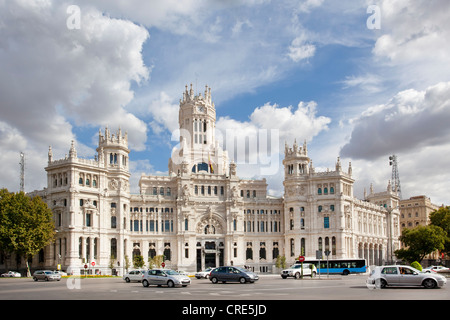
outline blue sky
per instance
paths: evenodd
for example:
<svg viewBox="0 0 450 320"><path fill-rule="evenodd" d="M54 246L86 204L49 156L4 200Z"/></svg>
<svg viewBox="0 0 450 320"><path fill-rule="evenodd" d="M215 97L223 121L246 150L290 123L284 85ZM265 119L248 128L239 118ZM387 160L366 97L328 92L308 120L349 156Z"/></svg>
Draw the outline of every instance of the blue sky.
<svg viewBox="0 0 450 320"><path fill-rule="evenodd" d="M205 85L210 86L217 113L217 125L219 129L233 128L280 129L281 143L308 140L309 153L318 171L334 167L337 156L341 157L345 169L351 160L355 180L355 195L361 197L364 189L373 184L376 191L384 191L392 173L387 158L395 152L398 156L404 198L424 194L437 204L448 203L445 188L449 180L450 164L442 154L450 154L450 133L445 124L450 120L449 103L450 59L449 51L450 31L447 22L450 10L447 1L296 0L208 1L204 0L168 1L50 1L13 0L0 2L0 61L0 94L1 98L0 133L1 160L6 170L0 174L0 184L14 191L18 188L18 154L24 150L27 160L26 191L43 188L46 183L45 170L48 146L51 145L57 158L68 152L71 140L75 140L79 156L94 158L99 129L107 126L114 131L119 127L128 132L131 150L132 190L136 193L139 174L165 174L174 141L170 141L172 131L177 128L179 100L186 84L192 83L198 92L203 92ZM270 193L278 195L282 193L281 173L268 177ZM366 22L374 13L366 11L373 4L379 13L380 29L369 29ZM67 11L71 4L79 8L79 28L69 28L73 11ZM246 178L262 178L251 170L238 172Z"/></svg>

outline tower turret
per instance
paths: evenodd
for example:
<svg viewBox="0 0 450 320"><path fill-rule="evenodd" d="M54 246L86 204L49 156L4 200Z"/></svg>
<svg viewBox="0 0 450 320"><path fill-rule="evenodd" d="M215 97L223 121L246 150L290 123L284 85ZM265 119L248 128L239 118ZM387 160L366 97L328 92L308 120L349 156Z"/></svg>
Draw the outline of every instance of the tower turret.
<svg viewBox="0 0 450 320"><path fill-rule="evenodd" d="M285 145L285 157L283 162L285 169L285 178L297 176L305 175L309 174L309 168L308 164L310 163L310 159L307 153L307 144L305 139L303 147L299 147L295 139L292 149L288 147L287 142Z"/></svg>
<svg viewBox="0 0 450 320"><path fill-rule="evenodd" d="M97 149L99 162L102 162L105 168L115 169L119 169L128 171L128 162L129 157L128 140L127 133L123 134L120 128L116 134L111 134L110 130L106 126L104 136L99 129L99 144Z"/></svg>

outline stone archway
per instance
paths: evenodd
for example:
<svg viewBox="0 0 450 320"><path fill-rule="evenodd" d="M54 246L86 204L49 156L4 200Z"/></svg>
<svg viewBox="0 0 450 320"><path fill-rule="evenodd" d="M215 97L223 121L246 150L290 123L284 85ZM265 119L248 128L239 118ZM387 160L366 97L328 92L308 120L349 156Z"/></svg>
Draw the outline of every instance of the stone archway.
<svg viewBox="0 0 450 320"><path fill-rule="evenodd" d="M216 215L215 217L211 211L206 215L198 222L197 226L196 231L198 235L203 234L221 234L225 233L223 228L222 223Z"/></svg>

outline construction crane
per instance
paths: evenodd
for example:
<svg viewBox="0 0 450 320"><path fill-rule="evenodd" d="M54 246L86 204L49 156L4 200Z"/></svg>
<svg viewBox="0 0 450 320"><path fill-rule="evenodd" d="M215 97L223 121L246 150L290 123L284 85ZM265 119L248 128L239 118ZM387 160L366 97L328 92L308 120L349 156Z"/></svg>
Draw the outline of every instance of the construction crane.
<svg viewBox="0 0 450 320"><path fill-rule="evenodd" d="M392 191L396 192L400 199L402 199L401 189L399 173L398 166L397 157L394 153L394 155L389 156L389 163L391 167L392 165Z"/></svg>

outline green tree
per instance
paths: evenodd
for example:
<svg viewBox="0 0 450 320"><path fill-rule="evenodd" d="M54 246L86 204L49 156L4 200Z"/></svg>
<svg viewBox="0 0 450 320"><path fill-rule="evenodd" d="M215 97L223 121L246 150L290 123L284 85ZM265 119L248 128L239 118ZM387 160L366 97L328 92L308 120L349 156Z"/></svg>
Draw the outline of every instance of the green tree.
<svg viewBox="0 0 450 320"><path fill-rule="evenodd" d="M276 261L276 267L278 268L285 269L286 267L286 258L287 257L283 256L278 255Z"/></svg>
<svg viewBox="0 0 450 320"><path fill-rule="evenodd" d="M437 250L441 250L444 248L444 244L446 233L440 227L432 225L421 226L411 229L404 229L400 237L400 241L407 247L395 251L396 256L411 263L415 261L421 262L425 256Z"/></svg>
<svg viewBox="0 0 450 320"><path fill-rule="evenodd" d="M444 247L441 251L450 256L450 207L448 206L446 207L442 207L430 214L430 225L438 226L439 227L443 229L446 234L445 240L444 243Z"/></svg>
<svg viewBox="0 0 450 320"><path fill-rule="evenodd" d="M144 259L142 255L135 255L133 258L133 262L134 268L142 268L145 264Z"/></svg>
<svg viewBox="0 0 450 320"><path fill-rule="evenodd" d="M125 255L125 263L124 267L126 271L127 273L130 266L130 263L128 255Z"/></svg>
<svg viewBox="0 0 450 320"><path fill-rule="evenodd" d="M152 258L150 257L149 256L148 261L149 269L153 269L154 267L159 268L160 268L162 263L163 263L164 259L164 255L158 255Z"/></svg>
<svg viewBox="0 0 450 320"><path fill-rule="evenodd" d="M11 193L5 188L0 191L0 247L3 252L10 253L14 252L25 259L27 267L27 274L29 277L30 273L28 262L28 257L35 255L42 249L54 241L55 229L52 212L44 201L39 197L30 198L23 192Z"/></svg>

